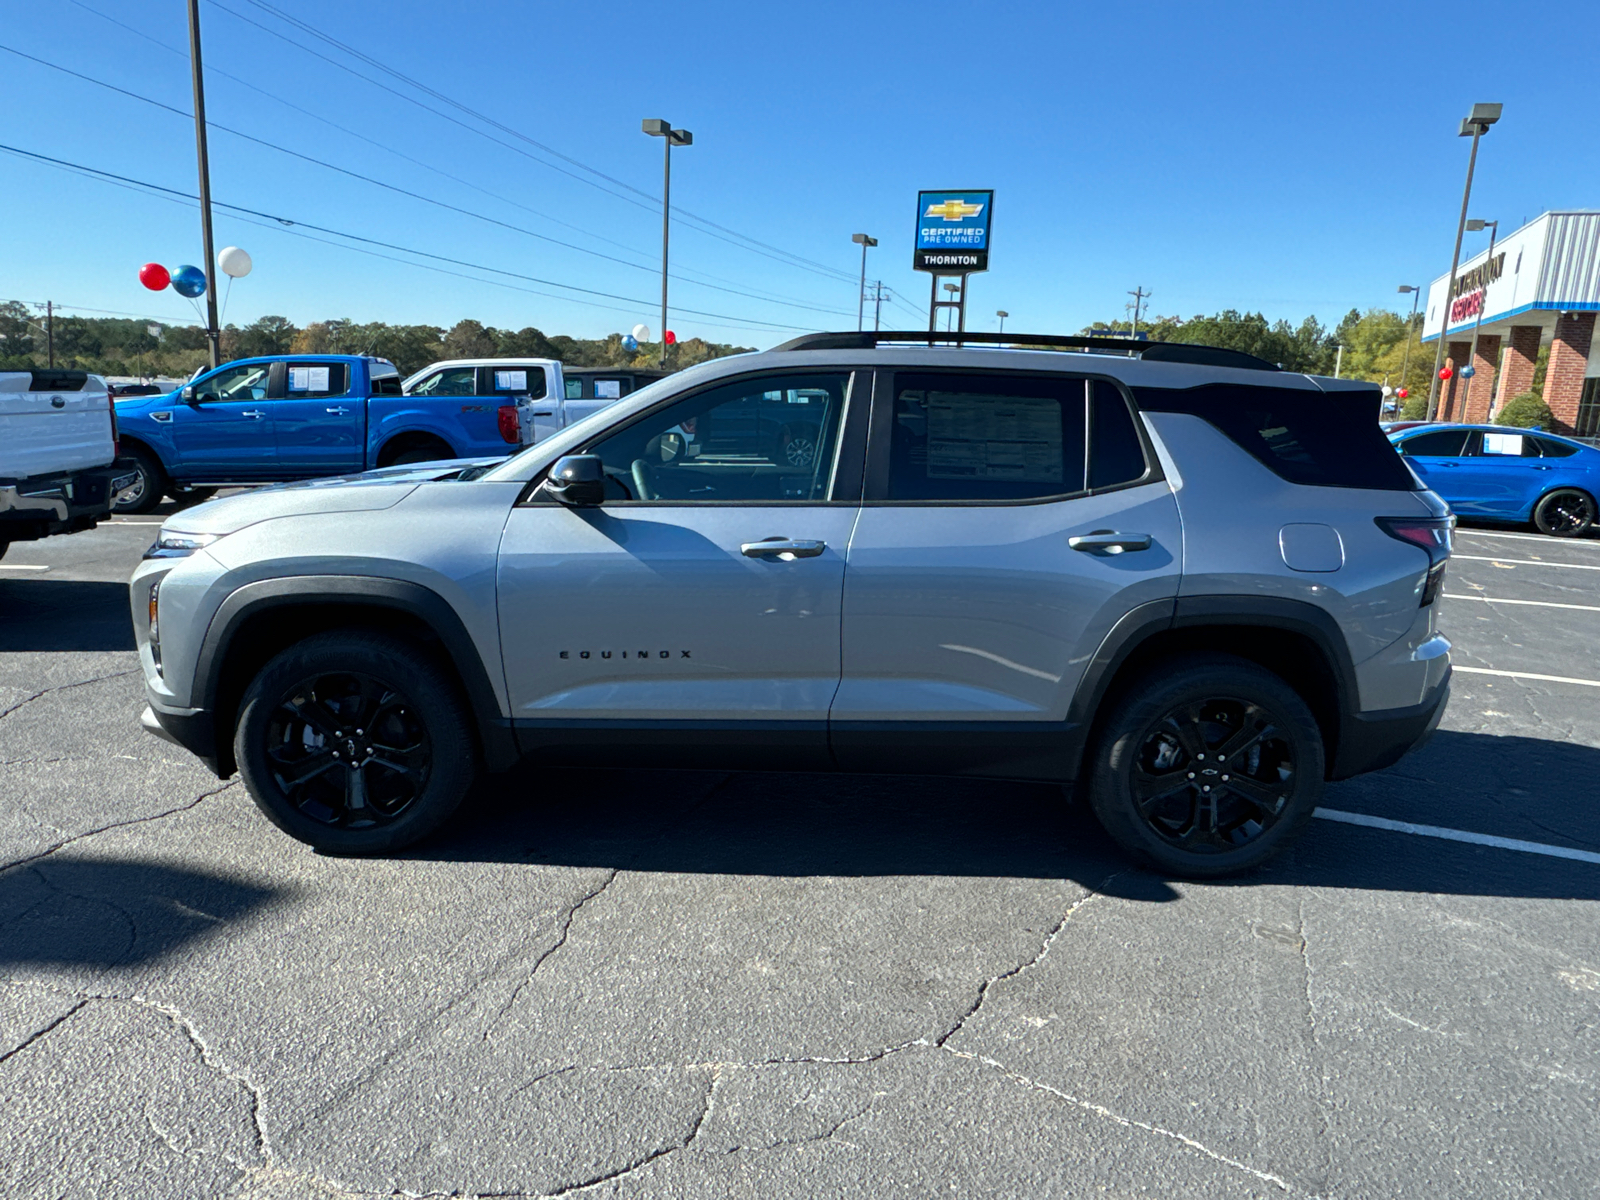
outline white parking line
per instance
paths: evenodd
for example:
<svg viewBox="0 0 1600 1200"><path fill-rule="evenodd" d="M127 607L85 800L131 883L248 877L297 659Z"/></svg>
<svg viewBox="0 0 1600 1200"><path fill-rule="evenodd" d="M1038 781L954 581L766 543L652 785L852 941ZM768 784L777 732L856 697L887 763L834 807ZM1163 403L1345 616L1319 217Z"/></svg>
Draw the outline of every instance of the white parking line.
<svg viewBox="0 0 1600 1200"><path fill-rule="evenodd" d="M1318 807L1313 814L1317 818L1372 828L1554 857L1600 865L1600 854L1560 846L1475 833L1436 826L1416 824L1361 814Z"/></svg>
<svg viewBox="0 0 1600 1200"><path fill-rule="evenodd" d="M1544 674L1500 670L1453 665L1452 669L1456 672L1570 684L1600 688L1600 680L1592 680L1573 677L1566 677Z"/></svg>
<svg viewBox="0 0 1600 1200"><path fill-rule="evenodd" d="M165 521L147 521L117 518L115 518L105 523L113 525L161 526Z"/></svg>
<svg viewBox="0 0 1600 1200"><path fill-rule="evenodd" d="M1482 556L1453 554L1451 559L1460 560L1493 562L1498 564L1525 565L1571 569L1583 569L1600 572L1600 564L1577 564L1539 560L1521 560L1492 556Z"/></svg>
<svg viewBox="0 0 1600 1200"><path fill-rule="evenodd" d="M52 568L48 565L18 564L0 564L0 571L47 571Z"/></svg>
<svg viewBox="0 0 1600 1200"><path fill-rule="evenodd" d="M1478 601L1499 604L1514 604L1600 612L1600 606L1489 597L1485 596L1467 596L1450 593L1445 593L1447 599Z"/></svg>
<svg viewBox="0 0 1600 1200"><path fill-rule="evenodd" d="M1493 532L1467 528L1458 528L1456 532L1458 536L1476 536L1536 541L1548 545L1561 544L1600 547L1600 541L1590 539L1574 538L1562 539L1543 535L1502 532Z"/></svg>

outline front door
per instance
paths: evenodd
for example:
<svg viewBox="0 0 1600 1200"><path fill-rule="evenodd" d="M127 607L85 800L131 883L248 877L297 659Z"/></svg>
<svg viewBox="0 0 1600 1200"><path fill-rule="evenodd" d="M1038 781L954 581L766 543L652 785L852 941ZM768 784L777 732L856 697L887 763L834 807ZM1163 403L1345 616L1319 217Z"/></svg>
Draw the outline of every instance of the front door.
<svg viewBox="0 0 1600 1200"><path fill-rule="evenodd" d="M1542 461L1538 439L1518 430L1499 432L1474 430L1469 433L1456 478L1462 497L1461 502L1451 504L1459 513L1506 519L1525 518L1546 482L1547 466Z"/></svg>
<svg viewBox="0 0 1600 1200"><path fill-rule="evenodd" d="M1457 511L1473 511L1462 506L1474 502L1462 471L1463 449L1469 432L1459 428L1448 428L1411 435L1396 442L1396 449L1406 458L1421 481L1445 500Z"/></svg>
<svg viewBox="0 0 1600 1200"><path fill-rule="evenodd" d="M350 364L344 362L290 361L284 372L281 398L274 398L272 411L276 425L279 459L286 477L314 477L361 470L365 464L365 399L353 389Z"/></svg>
<svg viewBox="0 0 1600 1200"><path fill-rule="evenodd" d="M172 438L178 455L174 474L187 481L281 479L268 383L271 363L249 363L223 367L192 383L193 402L180 402L172 406Z"/></svg>
<svg viewBox="0 0 1600 1200"><path fill-rule="evenodd" d="M849 372L762 376L721 384L647 412L586 448L604 460L609 499L599 507L574 510L536 493L511 513L502 542L499 569L500 624L507 681L520 734L528 746L571 746L598 722L615 732L617 722L662 741L651 761L738 744L773 765L826 766L826 716L839 681L840 602L848 541L858 510L860 465L838 455L851 389ZM827 396L820 438L826 450L804 469L792 468L752 434L747 444L710 446L701 433L754 396L802 390Z"/></svg>
<svg viewBox="0 0 1600 1200"><path fill-rule="evenodd" d="M844 590L842 682L831 712L834 751L843 769L971 770L979 773L1055 777L1065 746L1062 724L1087 663L1115 622L1136 605L1176 597L1181 571L1181 529L1175 500L1138 433L1130 404L1115 384L1082 376L918 371L880 374L875 395L865 501L851 545Z"/></svg>

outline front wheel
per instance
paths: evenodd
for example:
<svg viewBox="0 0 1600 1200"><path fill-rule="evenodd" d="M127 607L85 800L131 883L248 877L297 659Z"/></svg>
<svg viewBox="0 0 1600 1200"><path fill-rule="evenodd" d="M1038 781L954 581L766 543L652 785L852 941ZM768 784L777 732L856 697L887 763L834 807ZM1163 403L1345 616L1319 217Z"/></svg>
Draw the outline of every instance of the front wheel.
<svg viewBox="0 0 1600 1200"><path fill-rule="evenodd" d="M413 646L388 635L354 631L336 631L313 636L276 655L252 682L242 702L234 739L235 757L251 797L270 821L295 838L327 853L374 854L396 850L431 834L455 812L477 775L477 756L464 701L452 679Z"/></svg>
<svg viewBox="0 0 1600 1200"><path fill-rule="evenodd" d="M130 446L118 463L117 467L134 470L136 477L135 482L115 496L111 505L113 513L138 515L151 512L160 502L168 482L164 469L153 454L139 446Z"/></svg>
<svg viewBox="0 0 1600 1200"><path fill-rule="evenodd" d="M1324 752L1319 726L1302 698L1278 676L1246 660L1227 655L1186 655L1142 677L1121 696L1108 716L1093 753L1089 800L1106 833L1140 863L1180 877L1215 878L1252 869L1282 850L1309 822L1323 788Z"/></svg>
<svg viewBox="0 0 1600 1200"><path fill-rule="evenodd" d="M1570 537L1580 536L1594 526L1597 516L1596 499L1586 492L1576 489L1558 489L1543 497L1534 508L1533 522L1538 531L1549 536Z"/></svg>

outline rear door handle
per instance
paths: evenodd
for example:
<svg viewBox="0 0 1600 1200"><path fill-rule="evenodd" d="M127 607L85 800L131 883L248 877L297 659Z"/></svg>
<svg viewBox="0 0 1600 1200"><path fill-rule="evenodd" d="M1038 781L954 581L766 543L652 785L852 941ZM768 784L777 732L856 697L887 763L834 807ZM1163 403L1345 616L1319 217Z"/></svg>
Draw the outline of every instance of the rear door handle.
<svg viewBox="0 0 1600 1200"><path fill-rule="evenodd" d="M826 550L826 542L818 540L794 540L783 538L769 538L759 541L741 544L741 551L743 555L754 558L779 557L785 560L818 557Z"/></svg>
<svg viewBox="0 0 1600 1200"><path fill-rule="evenodd" d="M1153 541L1150 534L1127 534L1106 530L1098 530L1085 535L1072 536L1068 540L1069 547L1075 550L1087 552L1101 551L1110 554L1149 549Z"/></svg>
<svg viewBox="0 0 1600 1200"><path fill-rule="evenodd" d="M555 415L554 410L535 410L532 415L536 417L550 417Z"/></svg>
<svg viewBox="0 0 1600 1200"><path fill-rule="evenodd" d="M262 410L245 410L240 413L241 416L247 418L262 418L267 414Z"/></svg>
<svg viewBox="0 0 1600 1200"><path fill-rule="evenodd" d="M336 415L347 415L349 411L346 407L329 407L325 409L325 413Z"/></svg>

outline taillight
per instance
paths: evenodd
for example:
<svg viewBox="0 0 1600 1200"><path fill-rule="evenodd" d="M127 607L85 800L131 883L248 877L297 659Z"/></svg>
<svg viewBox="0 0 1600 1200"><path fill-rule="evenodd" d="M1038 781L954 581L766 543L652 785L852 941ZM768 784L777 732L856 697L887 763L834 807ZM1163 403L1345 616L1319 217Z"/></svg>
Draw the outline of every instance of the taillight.
<svg viewBox="0 0 1600 1200"><path fill-rule="evenodd" d="M504 441L511 444L516 444L519 440L519 429L517 408L513 405L503 405L498 408L497 415L498 431Z"/></svg>
<svg viewBox="0 0 1600 1200"><path fill-rule="evenodd" d="M1448 560L1453 548L1453 531L1456 519L1452 516L1443 518L1375 517L1375 523L1390 536L1423 549L1429 556L1430 564L1420 591L1420 607L1425 607L1432 603L1440 589Z"/></svg>

